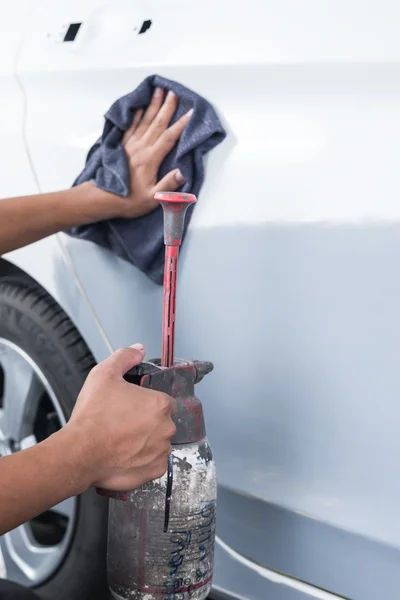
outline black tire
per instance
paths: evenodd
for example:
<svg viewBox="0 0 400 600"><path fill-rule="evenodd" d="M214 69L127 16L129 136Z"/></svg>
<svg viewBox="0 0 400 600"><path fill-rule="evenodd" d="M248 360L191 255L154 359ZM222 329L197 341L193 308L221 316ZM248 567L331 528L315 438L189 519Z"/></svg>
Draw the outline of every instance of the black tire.
<svg viewBox="0 0 400 600"><path fill-rule="evenodd" d="M56 395L66 418L69 418L78 394L90 369L94 366L95 362L87 346L70 319L50 295L36 284L20 279L0 279L0 336L14 343L24 350L43 371ZM78 512L75 528L69 548L63 562L55 573L45 582L35 589L36 594L44 600L85 600L89 599L104 600L109 597L106 579L106 562L107 500L96 495L93 489L78 497Z"/></svg>

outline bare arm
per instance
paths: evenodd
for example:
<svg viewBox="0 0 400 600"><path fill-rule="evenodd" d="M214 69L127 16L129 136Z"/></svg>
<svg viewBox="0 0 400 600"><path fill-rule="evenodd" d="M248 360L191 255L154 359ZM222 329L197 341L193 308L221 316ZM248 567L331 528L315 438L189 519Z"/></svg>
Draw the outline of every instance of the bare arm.
<svg viewBox="0 0 400 600"><path fill-rule="evenodd" d="M74 188L59 192L6 199L0 200L0 255L34 242L42 238L77 225L103 220L114 217L123 212L123 204L119 197L105 192L88 182Z"/></svg>
<svg viewBox="0 0 400 600"><path fill-rule="evenodd" d="M12 529L27 521L69 497L82 493L89 485L89 479L78 459L79 450L73 436L65 429L60 431L41 443L28 449L0 459L0 536Z"/></svg>
<svg viewBox="0 0 400 600"><path fill-rule="evenodd" d="M90 486L121 490L134 489L164 474L167 467L167 459L171 451L171 441L176 429L171 417L176 408L175 401L164 394L127 383L122 375L144 359L144 347L120 349L92 370L80 394L70 420L66 426L46 440L33 447L0 459L0 536L69 497L82 493Z"/></svg>
<svg viewBox="0 0 400 600"><path fill-rule="evenodd" d="M86 224L117 217L126 218L135 218L148 213L156 208L157 204L154 200L154 194L159 191L176 191L185 181L177 168L167 174L161 181L157 181L159 168L164 158L174 147L190 118L190 112L171 126L169 124L178 104L178 98L173 94L168 94L164 102L164 94L162 90L156 90L151 103L146 111L137 110L131 127L125 134L123 144L130 168L131 184L130 194L126 199L104 191L89 182L68 190L52 193L6 199L0 200L0 255L34 242L42 238L77 225Z"/></svg>

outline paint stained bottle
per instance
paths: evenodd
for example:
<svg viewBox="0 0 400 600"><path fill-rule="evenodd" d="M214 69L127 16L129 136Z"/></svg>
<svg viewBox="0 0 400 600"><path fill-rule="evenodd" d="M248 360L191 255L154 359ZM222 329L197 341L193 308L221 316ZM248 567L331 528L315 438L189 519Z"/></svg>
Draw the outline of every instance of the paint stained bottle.
<svg viewBox="0 0 400 600"><path fill-rule="evenodd" d="M168 472L161 478L145 485L137 490L118 494L110 498L108 553L108 575L110 589L115 600L204 600L210 594L213 572L216 518L216 471L211 448L206 435L202 406L194 391L194 384L200 381L212 368L212 364L198 361L175 361L174 367L163 369L159 367L159 361L153 361L145 367L141 365L130 372L127 379L140 385L168 393L177 399L178 411L174 419L178 430L172 442L173 451L169 459Z"/></svg>

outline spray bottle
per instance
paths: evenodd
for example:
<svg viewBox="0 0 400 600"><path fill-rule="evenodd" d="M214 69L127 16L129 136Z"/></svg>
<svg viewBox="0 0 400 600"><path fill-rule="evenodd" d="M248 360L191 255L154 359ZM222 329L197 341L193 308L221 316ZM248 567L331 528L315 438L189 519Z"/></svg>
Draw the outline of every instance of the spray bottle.
<svg viewBox="0 0 400 600"><path fill-rule="evenodd" d="M98 492L109 497L108 569L109 588L115 600L205 600L210 592L213 573L216 515L216 474L212 451L206 435L202 404L195 394L194 386L214 368L211 362L174 359L175 308L178 253L182 238L186 209L197 199L192 194L161 193L156 195L164 210L164 240L166 246L164 284L162 358L143 363L127 373L124 378L132 384L165 392L176 399L178 410L174 419L177 431L172 441L173 450L168 461L168 471L162 478L153 481L134 491L118 492L103 489Z"/></svg>

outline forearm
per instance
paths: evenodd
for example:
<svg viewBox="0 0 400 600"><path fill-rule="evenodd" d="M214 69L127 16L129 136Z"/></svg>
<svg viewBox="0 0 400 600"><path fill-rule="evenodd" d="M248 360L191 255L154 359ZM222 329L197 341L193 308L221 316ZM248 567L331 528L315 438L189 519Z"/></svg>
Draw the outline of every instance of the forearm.
<svg viewBox="0 0 400 600"><path fill-rule="evenodd" d="M20 451L13 455L0 458L0 536L71 496L79 494L86 490L89 484L84 467L79 459L79 449L75 447L74 440L67 428L58 432L43 442L26 450Z"/></svg>
<svg viewBox="0 0 400 600"><path fill-rule="evenodd" d="M88 182L67 190L53 193L34 195L0 200L0 255L16 249L58 232L66 230L71 227L108 219L117 216L122 202L120 198L98 188L93 184Z"/></svg>

